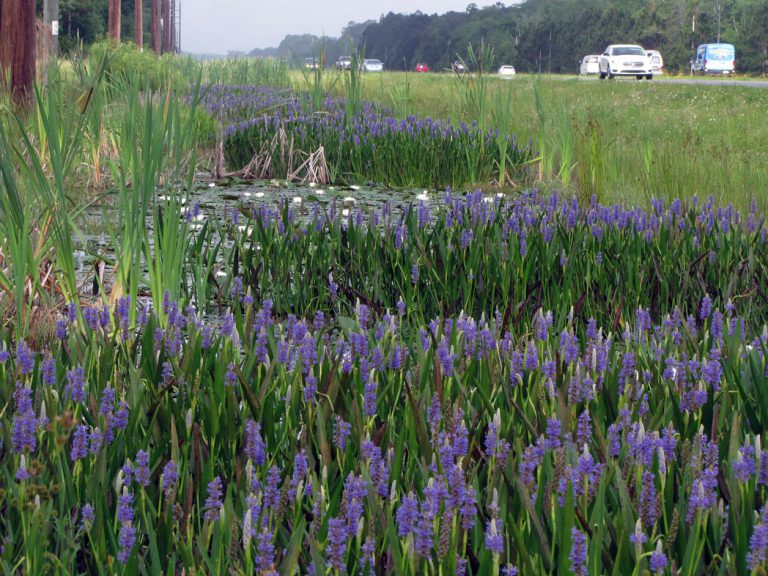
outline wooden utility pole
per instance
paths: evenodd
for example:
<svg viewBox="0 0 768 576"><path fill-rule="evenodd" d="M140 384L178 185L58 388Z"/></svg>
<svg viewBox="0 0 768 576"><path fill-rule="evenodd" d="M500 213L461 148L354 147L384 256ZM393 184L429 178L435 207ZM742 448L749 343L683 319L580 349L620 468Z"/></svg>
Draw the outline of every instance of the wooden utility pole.
<svg viewBox="0 0 768 576"><path fill-rule="evenodd" d="M15 102L23 105L28 102L32 95L35 78L36 54L35 12L36 4L35 0L3 0L0 6L1 13L0 18L0 85L5 92L9 90ZM10 86L6 82L6 75L10 71Z"/></svg>
<svg viewBox="0 0 768 576"><path fill-rule="evenodd" d="M161 20L162 24L162 53L166 53L171 50L170 21L170 0L161 0L161 12L162 16Z"/></svg>
<svg viewBox="0 0 768 576"><path fill-rule="evenodd" d="M143 0L136 0L135 5L135 43L138 48L141 49L143 48Z"/></svg>
<svg viewBox="0 0 768 576"><path fill-rule="evenodd" d="M152 48L158 55L162 53L161 34L161 29L160 22L161 18L160 13L160 0L151 0L150 6L151 18L151 38Z"/></svg>
<svg viewBox="0 0 768 576"><path fill-rule="evenodd" d="M50 29L52 36L52 40L51 51L52 55L58 55L59 19L59 0L44 0L43 7L43 17L45 25Z"/></svg>
<svg viewBox="0 0 768 576"><path fill-rule="evenodd" d="M116 42L119 42L121 38L121 0L109 0L108 17L108 34L110 39Z"/></svg>
<svg viewBox="0 0 768 576"><path fill-rule="evenodd" d="M177 53L176 34L176 0L169 0L169 33L170 41L169 48L173 53Z"/></svg>

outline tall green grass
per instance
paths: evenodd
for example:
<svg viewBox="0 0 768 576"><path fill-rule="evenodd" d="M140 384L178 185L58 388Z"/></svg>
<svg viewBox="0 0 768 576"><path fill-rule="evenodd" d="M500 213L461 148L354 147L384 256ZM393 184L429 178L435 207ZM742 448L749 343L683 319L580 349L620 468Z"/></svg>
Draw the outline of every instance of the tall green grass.
<svg viewBox="0 0 768 576"><path fill-rule="evenodd" d="M76 200L70 193L70 188L76 180L76 173L90 119L99 115L98 98L93 98L92 93L101 89L99 85L106 66L106 58L94 64L96 70L77 105L73 107L60 70L55 65L49 69L45 89L36 89L29 115L4 114L0 122L0 146L2 150L0 198L3 214L3 229L7 252L12 262L9 272L13 277L3 276L2 285L7 294L13 293L13 303L16 309L17 333L24 335L28 332L31 310L43 303L49 306L50 290L44 291L42 283L56 286L67 301L76 300L79 292L75 270L73 237L77 228L76 221L80 211Z"/></svg>
<svg viewBox="0 0 768 576"><path fill-rule="evenodd" d="M746 210L754 198L762 208L766 206L765 197L754 192L768 187L768 158L760 139L767 128L765 117L760 112L764 97L762 90L746 87L661 84L620 81L609 84L569 77L551 77L520 73L513 80L489 83L489 94L511 90L513 116L511 126L497 128L517 133L521 139L544 144L539 185L572 191L586 198L594 190L601 192L605 201L648 202L651 197L687 197L712 195L721 203L732 202ZM409 76L412 113L452 119L456 123L480 119L471 116L461 93L453 90L455 79L449 74L429 73ZM364 99L391 105L388 89L402 84L404 73L386 72L376 79L363 78Z"/></svg>

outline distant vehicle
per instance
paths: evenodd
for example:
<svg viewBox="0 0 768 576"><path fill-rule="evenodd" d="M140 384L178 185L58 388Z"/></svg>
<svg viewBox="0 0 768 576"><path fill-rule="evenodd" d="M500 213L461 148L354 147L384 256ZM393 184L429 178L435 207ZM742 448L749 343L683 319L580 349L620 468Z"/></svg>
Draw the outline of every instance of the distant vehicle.
<svg viewBox="0 0 768 576"><path fill-rule="evenodd" d="M336 70L351 70L352 60L350 56L341 56L336 62Z"/></svg>
<svg viewBox="0 0 768 576"><path fill-rule="evenodd" d="M705 44L698 46L695 59L692 63L692 72L706 74L731 74L735 72L735 49L733 45L729 44L720 43L718 44Z"/></svg>
<svg viewBox="0 0 768 576"><path fill-rule="evenodd" d="M366 72L383 72L383 64L381 60L375 59L364 59L362 69Z"/></svg>
<svg viewBox="0 0 768 576"><path fill-rule="evenodd" d="M599 55L586 55L582 60L580 66L580 75L599 74Z"/></svg>
<svg viewBox="0 0 768 576"><path fill-rule="evenodd" d="M315 69L319 68L319 63L317 58L309 57L304 59L304 68L307 69Z"/></svg>
<svg viewBox="0 0 768 576"><path fill-rule="evenodd" d="M452 63L451 67L453 72L460 74L465 72L465 66L461 61L457 60Z"/></svg>
<svg viewBox="0 0 768 576"><path fill-rule="evenodd" d="M664 64L663 59L659 51L655 50L647 50L646 52L651 60L652 70L654 75L662 75L663 73Z"/></svg>
<svg viewBox="0 0 768 576"><path fill-rule="evenodd" d="M421 73L425 73L429 72L429 66L425 63L417 63L415 69L415 71Z"/></svg>
<svg viewBox="0 0 768 576"><path fill-rule="evenodd" d="M650 81L653 77L653 73L651 61L646 52L640 45L632 45L620 44L618 45L609 45L599 59L599 75L600 79L608 78L612 79L616 76L636 76L639 81L644 77Z"/></svg>
<svg viewBox="0 0 768 576"><path fill-rule="evenodd" d="M508 65L502 65L498 70L499 77L506 78L511 78L516 75L516 71L514 66Z"/></svg>

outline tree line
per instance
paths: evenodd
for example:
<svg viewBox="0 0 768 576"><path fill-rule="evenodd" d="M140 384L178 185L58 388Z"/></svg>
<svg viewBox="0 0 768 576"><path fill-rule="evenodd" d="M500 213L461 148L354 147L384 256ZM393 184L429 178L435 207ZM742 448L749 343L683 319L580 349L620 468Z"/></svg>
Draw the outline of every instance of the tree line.
<svg viewBox="0 0 768 576"><path fill-rule="evenodd" d="M417 62L425 62L433 69L448 68L456 58L467 58L469 44L476 45L482 40L494 48L496 64L512 64L522 71L564 73L577 72L580 58L587 54L600 53L608 44L621 42L636 43L662 52L668 70L678 72L687 70L697 44L719 41L731 43L736 47L738 72L765 74L768 70L768 3L764 0L526 0L509 6L501 3L481 8L470 3L463 12L398 14L391 12L378 19L360 23L349 22L338 38L322 38L309 34L287 35L278 47L252 50L251 56L278 57L300 64L305 57L322 56L329 66L341 55L349 54L351 46L383 61L387 69L412 70ZM161 45L158 51L170 51L177 35L169 28L153 32L151 24L153 14L174 12L175 0L59 0L59 46L66 52L82 42L86 45L105 37L115 35L153 46L153 34ZM41 16L45 0L0 0L0 28L4 4L25 4L36 1L36 12ZM142 22L133 16L142 12L148 15ZM175 22L175 18L161 18L157 20ZM142 34L135 34L138 23Z"/></svg>
<svg viewBox="0 0 768 576"><path fill-rule="evenodd" d="M696 45L717 41L731 43L736 47L737 71L753 74L765 74L768 70L768 3L764 0L528 0L509 6L499 3L484 8L471 3L465 11L431 15L418 12L407 14L388 13L376 21L349 25L339 38L319 38L310 34L286 36L278 47L252 51L253 56L277 56L299 63L304 57L317 56L324 45L327 62L332 62L340 53L348 53L350 40L368 56L383 60L387 69L412 70L417 62L425 62L434 70L448 67L457 58L467 59L469 43L476 47L481 40L494 48L495 64L512 64L522 71L565 73L578 72L580 59L587 54L599 54L611 43L639 43L647 49L660 49L668 71L687 72Z"/></svg>

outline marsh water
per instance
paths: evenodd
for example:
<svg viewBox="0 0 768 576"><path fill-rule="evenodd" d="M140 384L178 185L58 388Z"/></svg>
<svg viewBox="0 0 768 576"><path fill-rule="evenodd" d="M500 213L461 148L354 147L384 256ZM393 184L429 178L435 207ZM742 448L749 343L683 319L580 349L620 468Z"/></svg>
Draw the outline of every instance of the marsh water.
<svg viewBox="0 0 768 576"><path fill-rule="evenodd" d="M232 219L234 212L240 212L240 225L245 224L246 218L241 214L252 214L263 206L276 207L282 204L290 205L298 219L313 219L317 209L344 215L359 213L365 214L380 209L389 201L394 216L401 214L409 207L424 202L433 211L445 196L445 190L393 189L375 185L345 186L309 185L276 180L262 181L245 181L233 178L216 181L204 178L198 179L189 194L181 199L185 216L190 222L190 230L192 234L202 229L206 221L224 222ZM95 295L102 289L108 292L113 281L115 248L107 225L112 208L108 205L91 208L84 216L75 254L76 269L83 293ZM146 223L151 244L153 237L152 230L154 223L150 214ZM169 202L169 196L159 192L158 203ZM223 246L231 247L233 238L223 238ZM224 227L214 227L214 239ZM100 289L96 280L97 276L102 284Z"/></svg>

